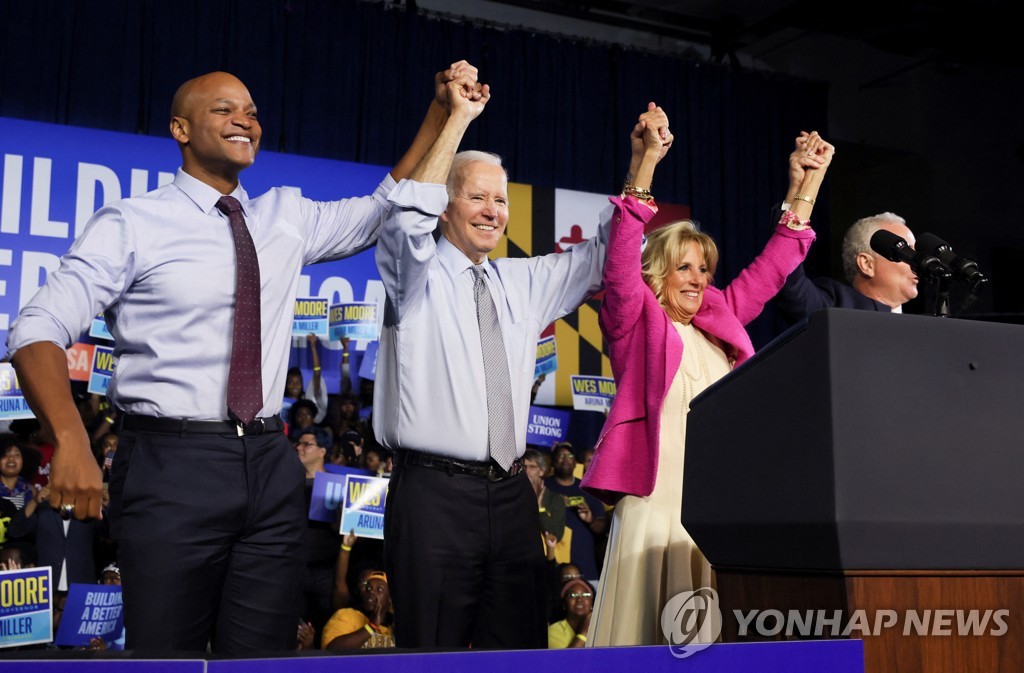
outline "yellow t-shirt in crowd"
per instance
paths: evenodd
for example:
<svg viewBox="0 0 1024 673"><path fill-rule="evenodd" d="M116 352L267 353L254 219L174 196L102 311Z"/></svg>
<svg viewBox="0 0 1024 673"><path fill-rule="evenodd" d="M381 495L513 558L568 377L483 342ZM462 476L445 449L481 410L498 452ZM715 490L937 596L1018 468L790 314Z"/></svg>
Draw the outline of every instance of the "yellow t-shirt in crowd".
<svg viewBox="0 0 1024 673"><path fill-rule="evenodd" d="M548 626L548 645L549 649L560 649L567 648L572 642L576 635L575 630L569 624L567 620L563 619Z"/></svg>
<svg viewBox="0 0 1024 673"><path fill-rule="evenodd" d="M353 608L345 608L335 612L324 627L322 635L322 648L327 649L328 645L337 637L350 634L364 628L369 622L369 618L360 611ZM391 628L384 626L378 626L378 633L376 633L363 644L362 648L381 648L396 647Z"/></svg>

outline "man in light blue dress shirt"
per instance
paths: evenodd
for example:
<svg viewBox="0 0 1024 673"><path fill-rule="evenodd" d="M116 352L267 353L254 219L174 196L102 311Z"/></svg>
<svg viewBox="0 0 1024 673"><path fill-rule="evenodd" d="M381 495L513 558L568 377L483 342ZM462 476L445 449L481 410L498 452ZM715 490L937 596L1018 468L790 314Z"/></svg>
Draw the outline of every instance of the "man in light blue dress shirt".
<svg viewBox="0 0 1024 673"><path fill-rule="evenodd" d="M466 128L484 105L460 99L435 145L412 174L387 196L393 205L381 231L375 258L388 295L375 382L374 429L380 443L396 452L385 517L385 559L396 608L395 636L398 647L546 648L547 644L543 548L536 496L525 473L520 472L539 335L550 323L574 310L600 288L608 224L603 222L599 235L563 253L523 259L487 260L505 232L509 216L506 172L496 156L480 152L455 153ZM483 350L474 294L474 266L484 268L503 338L511 387L516 461L510 469L493 462L488 451L488 412ZM433 234L440 221L441 236L436 243Z"/></svg>
<svg viewBox="0 0 1024 673"><path fill-rule="evenodd" d="M239 173L254 162L262 135L255 104L243 83L228 73L211 73L184 83L174 97L170 129L182 152L182 165L172 183L147 194L111 203L99 210L37 295L24 308L9 333L8 346L28 402L56 438L51 477L51 505L79 519L100 517L101 475L70 393L64 348L74 342L98 312L105 311L115 340L118 363L107 394L121 413L120 444L110 477L110 517L123 573L128 649L205 652L208 642L217 654L236 655L293 648L296 636L306 514L303 500L304 470L282 429L280 420L294 301L303 265L351 255L374 244L395 180L405 177L436 139L448 116L446 86L452 80L475 96L476 69L462 61L435 77L436 96L409 151L370 196L320 203L279 188L251 199L239 183ZM251 424L228 421L227 388L235 304L235 251L229 219L215 206L223 194L237 198L258 257L260 280L259 304L263 405Z"/></svg>

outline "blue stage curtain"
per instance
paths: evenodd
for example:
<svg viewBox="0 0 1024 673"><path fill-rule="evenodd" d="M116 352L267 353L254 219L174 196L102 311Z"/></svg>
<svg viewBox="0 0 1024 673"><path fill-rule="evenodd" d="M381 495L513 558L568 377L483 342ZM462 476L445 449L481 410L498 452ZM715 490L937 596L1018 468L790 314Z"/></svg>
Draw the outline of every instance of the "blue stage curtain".
<svg viewBox="0 0 1024 673"><path fill-rule="evenodd" d="M826 88L823 84L534 33L427 17L386 3L351 0L179 0L172 2L148 0L0 0L0 116L166 136L171 98L180 82L211 70L228 70L245 81L259 106L265 149L391 166L418 129L432 92L432 75L456 59L467 58L494 89L493 102L468 133L462 148L485 149L503 156L513 181L605 193L618 191L628 164L628 133L649 100L664 106L670 116L677 143L655 177L654 192L660 200L691 205L694 218L718 241L723 252L716 280L726 282L753 258L768 237L770 206L782 198L786 185L786 158L800 129L826 133ZM751 330L758 346L781 329L771 310ZM818 247L828 250L827 195L817 210Z"/></svg>

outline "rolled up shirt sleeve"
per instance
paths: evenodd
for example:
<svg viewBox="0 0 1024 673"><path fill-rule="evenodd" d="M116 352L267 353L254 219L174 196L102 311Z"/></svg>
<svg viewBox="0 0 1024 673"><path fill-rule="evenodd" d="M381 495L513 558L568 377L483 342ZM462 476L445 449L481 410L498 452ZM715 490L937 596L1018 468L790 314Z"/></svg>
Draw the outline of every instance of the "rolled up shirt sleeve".
<svg viewBox="0 0 1024 673"><path fill-rule="evenodd" d="M8 357L13 357L18 349L35 342L51 342L63 348L70 346L90 324L94 317L114 304L124 295L135 273L136 249L135 236L120 207L107 206L97 211L61 262L57 270L49 274L45 284L22 309L12 326L7 339Z"/></svg>
<svg viewBox="0 0 1024 673"><path fill-rule="evenodd" d="M387 198L393 205L384 222L375 255L377 267L399 324L407 311L412 307L419 305L426 288L428 269L436 250L433 233L437 226L439 217L448 205L448 195L444 185L402 180Z"/></svg>

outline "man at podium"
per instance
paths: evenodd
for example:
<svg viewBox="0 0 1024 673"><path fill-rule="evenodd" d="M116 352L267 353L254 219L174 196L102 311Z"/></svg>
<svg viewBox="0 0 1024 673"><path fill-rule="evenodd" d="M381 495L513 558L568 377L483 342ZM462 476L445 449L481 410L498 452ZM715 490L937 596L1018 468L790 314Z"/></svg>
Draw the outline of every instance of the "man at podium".
<svg viewBox="0 0 1024 673"><path fill-rule="evenodd" d="M902 217L889 211L858 220L847 230L842 243L842 261L844 275L849 285L827 277L807 278L802 264L790 274L774 302L791 322L795 323L815 311L831 307L901 313L903 304L918 297L918 279L908 264L889 261L871 249L870 240L873 234L880 229L885 229L905 239L912 248L915 243L915 237ZM799 137L789 160L789 188L781 209L788 210L798 194L808 163L806 151ZM779 221L777 215L772 223Z"/></svg>

